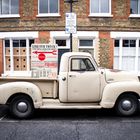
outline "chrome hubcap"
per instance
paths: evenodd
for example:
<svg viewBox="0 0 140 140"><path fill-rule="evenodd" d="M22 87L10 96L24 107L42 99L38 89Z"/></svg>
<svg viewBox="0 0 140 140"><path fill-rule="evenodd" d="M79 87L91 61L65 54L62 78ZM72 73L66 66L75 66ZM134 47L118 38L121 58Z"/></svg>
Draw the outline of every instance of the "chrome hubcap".
<svg viewBox="0 0 140 140"><path fill-rule="evenodd" d="M128 111L132 108L132 104L131 101L127 100L124 100L121 105L122 105L122 108L127 111Z"/></svg>
<svg viewBox="0 0 140 140"><path fill-rule="evenodd" d="M27 111L28 107L28 105L24 102L19 102L17 105L18 112L19 111L23 113Z"/></svg>

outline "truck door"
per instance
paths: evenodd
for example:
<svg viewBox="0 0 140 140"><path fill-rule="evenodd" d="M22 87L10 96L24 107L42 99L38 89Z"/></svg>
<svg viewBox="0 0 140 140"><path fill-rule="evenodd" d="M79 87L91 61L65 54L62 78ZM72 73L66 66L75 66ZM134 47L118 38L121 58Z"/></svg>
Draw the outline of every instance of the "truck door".
<svg viewBox="0 0 140 140"><path fill-rule="evenodd" d="M100 100L100 74L93 65L90 59L91 58L71 58L70 60L70 64L68 76L68 102L96 102Z"/></svg>

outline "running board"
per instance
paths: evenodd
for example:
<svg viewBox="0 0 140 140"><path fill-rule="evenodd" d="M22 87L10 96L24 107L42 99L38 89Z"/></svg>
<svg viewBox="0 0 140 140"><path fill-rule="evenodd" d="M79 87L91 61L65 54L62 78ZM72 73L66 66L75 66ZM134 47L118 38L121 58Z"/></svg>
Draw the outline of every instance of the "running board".
<svg viewBox="0 0 140 140"><path fill-rule="evenodd" d="M43 99L43 105L39 108L44 109L98 109L102 108L99 104L91 103L62 103L58 100L54 99L56 100L50 99Z"/></svg>

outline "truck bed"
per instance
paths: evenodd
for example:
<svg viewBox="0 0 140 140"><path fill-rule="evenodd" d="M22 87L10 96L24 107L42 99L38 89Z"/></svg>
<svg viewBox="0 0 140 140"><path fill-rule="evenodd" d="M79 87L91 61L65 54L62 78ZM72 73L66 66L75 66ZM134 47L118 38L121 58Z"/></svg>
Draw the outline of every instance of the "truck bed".
<svg viewBox="0 0 140 140"><path fill-rule="evenodd" d="M32 83L36 85L40 88L42 95L43 98L57 98L57 85L58 81L57 79L53 79L39 78L23 77L0 77L0 85L5 83L12 82L19 82L17 81L22 82L28 82Z"/></svg>

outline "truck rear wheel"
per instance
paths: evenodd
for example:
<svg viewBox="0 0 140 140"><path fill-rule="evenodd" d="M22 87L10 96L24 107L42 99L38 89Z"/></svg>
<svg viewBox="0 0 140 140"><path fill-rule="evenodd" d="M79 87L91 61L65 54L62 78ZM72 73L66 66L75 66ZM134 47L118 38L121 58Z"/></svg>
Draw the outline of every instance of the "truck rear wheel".
<svg viewBox="0 0 140 140"><path fill-rule="evenodd" d="M11 102L10 105L10 111L13 116L18 118L23 119L31 117L33 113L34 109L33 103L32 102L30 98L26 96L22 95L20 96L14 97Z"/></svg>
<svg viewBox="0 0 140 140"><path fill-rule="evenodd" d="M117 102L115 106L116 111L118 115L125 116L129 116L133 115L137 112L138 108L138 99L133 95L124 95L120 97Z"/></svg>

